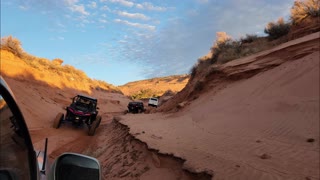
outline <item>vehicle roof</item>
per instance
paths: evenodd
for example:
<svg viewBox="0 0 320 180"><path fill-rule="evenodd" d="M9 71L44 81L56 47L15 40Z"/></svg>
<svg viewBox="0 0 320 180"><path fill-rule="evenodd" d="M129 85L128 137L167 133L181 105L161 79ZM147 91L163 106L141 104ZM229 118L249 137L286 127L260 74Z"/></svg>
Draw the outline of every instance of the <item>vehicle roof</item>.
<svg viewBox="0 0 320 180"><path fill-rule="evenodd" d="M92 100L97 101L97 99L93 97L88 96L79 94L80 95L76 95L80 97L81 97Z"/></svg>
<svg viewBox="0 0 320 180"><path fill-rule="evenodd" d="M129 102L129 104L131 104L142 103L144 102L139 102L135 101L133 102Z"/></svg>

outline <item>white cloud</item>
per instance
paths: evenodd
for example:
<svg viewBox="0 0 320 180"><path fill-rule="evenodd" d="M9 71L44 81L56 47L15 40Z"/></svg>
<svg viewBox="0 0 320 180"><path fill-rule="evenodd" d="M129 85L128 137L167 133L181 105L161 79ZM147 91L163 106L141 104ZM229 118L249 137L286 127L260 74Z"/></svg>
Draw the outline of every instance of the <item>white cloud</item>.
<svg viewBox="0 0 320 180"><path fill-rule="evenodd" d="M68 5L73 5L79 2L77 1L79 0L64 0L64 2Z"/></svg>
<svg viewBox="0 0 320 180"><path fill-rule="evenodd" d="M28 6L20 5L19 8L23 10L28 10L30 8Z"/></svg>
<svg viewBox="0 0 320 180"><path fill-rule="evenodd" d="M78 0L64 0L65 3L69 9L73 12L77 12L83 15L87 15L86 16L90 14L90 13L86 11L84 6L83 4L79 4L78 6L77 2L78 4Z"/></svg>
<svg viewBox="0 0 320 180"><path fill-rule="evenodd" d="M82 19L82 22L88 24L91 22L87 19Z"/></svg>
<svg viewBox="0 0 320 180"><path fill-rule="evenodd" d="M108 16L105 14L101 14L102 17L106 18Z"/></svg>
<svg viewBox="0 0 320 180"><path fill-rule="evenodd" d="M117 14L124 17L139 19L145 20L149 20L150 18L144 15L145 14L135 13L129 13L125 11L118 11Z"/></svg>
<svg viewBox="0 0 320 180"><path fill-rule="evenodd" d="M124 0L108 0L113 3L118 3L124 6L131 7L135 4L134 3L130 1Z"/></svg>
<svg viewBox="0 0 320 180"><path fill-rule="evenodd" d="M155 6L151 3L149 2L145 2L141 4L136 4L136 7L140 9L144 9L154 11L165 11L168 9L165 7Z"/></svg>
<svg viewBox="0 0 320 180"><path fill-rule="evenodd" d="M65 38L61 36L58 36L54 37L50 37L49 40L54 41L60 40L64 40Z"/></svg>
<svg viewBox="0 0 320 180"><path fill-rule="evenodd" d="M85 24L84 23L81 23L76 25L77 27L81 27L84 28L85 26Z"/></svg>
<svg viewBox="0 0 320 180"><path fill-rule="evenodd" d="M106 6L101 7L100 10L107 11L111 11L109 7L105 5Z"/></svg>
<svg viewBox="0 0 320 180"><path fill-rule="evenodd" d="M120 23L123 24L130 26L136 27L144 29L152 30L152 31L156 29L156 27L151 25L145 24L135 23L124 20L119 19L115 19L114 22Z"/></svg>
<svg viewBox="0 0 320 180"><path fill-rule="evenodd" d="M171 18L166 19L166 25L160 28L156 31L136 31L137 33L129 37L132 39L124 39L129 42L123 44L118 50L126 52L128 54L120 54L131 63L135 63L143 66L143 76L147 78L187 73L198 58L208 53L215 40L215 33L219 31L224 31L236 38L246 33L263 33L264 25L268 22L276 20L279 16L286 16L282 13L290 13L290 5L292 5L294 0L285 0L279 1L271 0L230 0L223 3L217 0L211 0L204 5L200 6L197 12L184 11L183 14L179 14L178 18L175 16L170 16ZM130 48L132 51L125 51ZM192 1L197 4L196 0ZM135 7L140 8L137 4Z"/></svg>
<svg viewBox="0 0 320 180"><path fill-rule="evenodd" d="M125 40L119 40L118 43L124 43L122 44L129 42Z"/></svg>
<svg viewBox="0 0 320 180"><path fill-rule="evenodd" d="M103 19L99 19L99 22L102 23L107 23L107 20Z"/></svg>
<svg viewBox="0 0 320 180"><path fill-rule="evenodd" d="M84 5L80 4L80 5L73 4L75 5L70 6L69 9L73 12L77 12L83 15L90 15L90 13L86 11Z"/></svg>
<svg viewBox="0 0 320 180"><path fill-rule="evenodd" d="M65 24L64 26L63 24L59 22L58 21L56 25L62 28L65 28Z"/></svg>
<svg viewBox="0 0 320 180"><path fill-rule="evenodd" d="M209 2L209 0L195 0L199 3L204 4Z"/></svg>
<svg viewBox="0 0 320 180"><path fill-rule="evenodd" d="M93 9L97 7L97 3L92 1L89 5L88 3L88 7Z"/></svg>

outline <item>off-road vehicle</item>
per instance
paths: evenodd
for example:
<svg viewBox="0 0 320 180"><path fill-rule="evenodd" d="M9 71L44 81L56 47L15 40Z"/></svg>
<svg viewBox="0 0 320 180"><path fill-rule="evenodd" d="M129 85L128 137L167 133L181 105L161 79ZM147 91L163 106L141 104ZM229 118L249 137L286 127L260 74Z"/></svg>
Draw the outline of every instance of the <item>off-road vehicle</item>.
<svg viewBox="0 0 320 180"><path fill-rule="evenodd" d="M148 102L148 106L157 107L158 107L159 103L159 102L158 98L154 97L150 98Z"/></svg>
<svg viewBox="0 0 320 180"><path fill-rule="evenodd" d="M74 125L77 126L81 126L85 124L87 125L89 130L88 133L89 136L93 136L101 121L101 116L98 115L97 99L95 98L83 95L78 95L73 98L71 105L66 108L66 114L64 119L64 113L58 113L54 121L53 127L55 128L59 128L62 123L66 122L70 122Z"/></svg>
<svg viewBox="0 0 320 180"><path fill-rule="evenodd" d="M128 107L127 105L128 109L128 112L131 113L140 113L144 111L145 110L144 107L143 102L129 102Z"/></svg>
<svg viewBox="0 0 320 180"><path fill-rule="evenodd" d="M56 158L53 163L49 163L47 150L48 144L48 138L45 139L45 144L44 151L37 151L34 147L31 138L24 116L21 112L13 93L0 74L0 153L0 180L15 180L19 179L42 180L46 179L50 180L81 179L100 180L102 171L99 161L92 157L81 154L73 153L64 153Z"/></svg>

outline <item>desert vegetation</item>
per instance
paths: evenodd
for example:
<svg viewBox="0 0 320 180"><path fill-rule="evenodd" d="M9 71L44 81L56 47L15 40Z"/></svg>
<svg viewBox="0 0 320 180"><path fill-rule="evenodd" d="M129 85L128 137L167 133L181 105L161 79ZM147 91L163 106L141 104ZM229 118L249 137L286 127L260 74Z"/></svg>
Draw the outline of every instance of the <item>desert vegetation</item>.
<svg viewBox="0 0 320 180"><path fill-rule="evenodd" d="M140 91L133 94L131 96L132 99L144 99L152 97L156 97L160 96L157 94L161 94L165 93L161 91L162 92L157 92L150 89L144 89L140 90Z"/></svg>
<svg viewBox="0 0 320 180"><path fill-rule="evenodd" d="M285 42L302 36L311 33L319 31L320 1L318 0L296 0L292 6L289 20L286 22L281 16L277 21L268 23L265 28L264 31L267 36L259 37L254 34L248 34L243 37L239 39L234 39L225 32L216 32L216 40L211 48L210 57L208 55L198 59L198 62L191 68L189 72L191 79L199 72L209 65L215 64L216 65L226 63L233 60L243 57L248 56L267 49ZM288 34L296 29L301 29L299 25L303 24L306 20L310 24L315 24L314 27L310 28L312 30L302 29L306 33L301 32L297 32L291 33L291 37L288 39ZM296 35L297 33L302 35ZM295 28L298 26L299 28Z"/></svg>
<svg viewBox="0 0 320 180"><path fill-rule="evenodd" d="M150 79L131 82L128 83L119 87L124 94L132 98L133 99L144 99L152 97L157 97L162 96L165 92L169 90L175 93L179 91L184 88L187 83L189 79L189 75L171 75L173 76L159 77Z"/></svg>
<svg viewBox="0 0 320 180"><path fill-rule="evenodd" d="M116 87L101 80L97 80L89 78L86 73L70 65L63 65L63 60L59 58L56 58L52 60L31 55L24 51L22 47L22 43L18 39L11 36L1 38L1 71L4 76L8 76L22 80L26 80L26 79L31 77L35 79L49 84L50 85L61 88L74 88L83 91L89 92L93 89L95 89L121 93L121 91Z"/></svg>
<svg viewBox="0 0 320 180"><path fill-rule="evenodd" d="M320 15L320 1L318 0L306 0L302 1L297 0L299 1L295 1L293 6L291 10L291 20L292 24L296 24L300 23L305 19L309 17L319 17Z"/></svg>
<svg viewBox="0 0 320 180"><path fill-rule="evenodd" d="M277 22L269 22L264 30L265 33L268 34L269 39L274 40L272 39L276 39L288 34L288 33L290 29L290 23L284 21L284 20L282 17L278 19Z"/></svg>

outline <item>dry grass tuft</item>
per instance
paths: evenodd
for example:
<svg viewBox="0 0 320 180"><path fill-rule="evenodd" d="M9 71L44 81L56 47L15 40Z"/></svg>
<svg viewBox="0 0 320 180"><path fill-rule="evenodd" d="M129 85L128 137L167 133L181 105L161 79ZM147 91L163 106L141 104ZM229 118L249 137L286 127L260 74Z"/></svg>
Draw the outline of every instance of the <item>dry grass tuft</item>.
<svg viewBox="0 0 320 180"><path fill-rule="evenodd" d="M320 15L320 4L319 0L306 0L300 1L302 0L299 0L295 1L293 6L291 9L291 19L293 24L301 23L303 20L309 17L319 17Z"/></svg>

